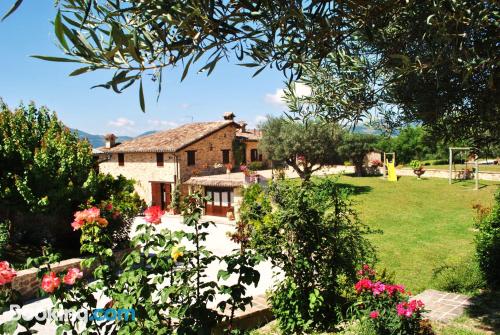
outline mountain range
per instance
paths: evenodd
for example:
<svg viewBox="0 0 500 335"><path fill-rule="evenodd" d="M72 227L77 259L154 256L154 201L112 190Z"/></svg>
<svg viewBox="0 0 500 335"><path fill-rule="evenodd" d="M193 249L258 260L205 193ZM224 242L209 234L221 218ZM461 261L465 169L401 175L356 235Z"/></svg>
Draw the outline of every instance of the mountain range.
<svg viewBox="0 0 500 335"><path fill-rule="evenodd" d="M98 135L92 134L82 131L78 129L71 129L71 131L76 132L81 139L87 139L91 145L95 148L100 147L105 145L105 142L104 135ZM118 142L122 142L134 139L135 138L155 133L158 131L148 131L146 132L141 134L135 137L127 136L118 136L116 140Z"/></svg>

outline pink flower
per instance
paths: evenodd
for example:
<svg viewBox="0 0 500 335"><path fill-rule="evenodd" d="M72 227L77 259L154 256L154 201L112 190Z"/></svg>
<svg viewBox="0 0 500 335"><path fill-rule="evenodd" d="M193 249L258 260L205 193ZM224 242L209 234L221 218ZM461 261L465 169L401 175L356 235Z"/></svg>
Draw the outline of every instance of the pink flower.
<svg viewBox="0 0 500 335"><path fill-rule="evenodd" d="M394 295L395 292L400 292L398 293L404 294L405 292L405 287L401 285L391 285L387 284L385 288L387 292L390 296Z"/></svg>
<svg viewBox="0 0 500 335"><path fill-rule="evenodd" d="M364 278L365 279L362 279L355 284L355 288L358 294L365 290L370 290L372 286L372 282L368 279Z"/></svg>
<svg viewBox="0 0 500 335"><path fill-rule="evenodd" d="M81 228L85 223L85 221L81 220L75 220L75 221L71 223L71 227L72 226L74 231L75 231Z"/></svg>
<svg viewBox="0 0 500 335"><path fill-rule="evenodd" d="M83 272L79 270L81 269L75 268L72 268L68 269L67 273L63 278L63 282L68 285L74 285L77 279L81 279L83 276Z"/></svg>
<svg viewBox="0 0 500 335"><path fill-rule="evenodd" d="M16 271L12 268L11 268L9 263L6 261L1 261L0 264L0 285L4 285L11 282L17 276Z"/></svg>
<svg viewBox="0 0 500 335"><path fill-rule="evenodd" d="M150 207L144 211L145 216L146 216L145 220L150 223L154 224L158 224L161 223L161 217L165 212L161 210L160 206L152 206Z"/></svg>
<svg viewBox="0 0 500 335"><path fill-rule="evenodd" d="M59 287L61 282L60 278L56 276L57 275L53 272L48 273L50 274L45 274L42 278L41 286L42 290L48 293L52 293Z"/></svg>
<svg viewBox="0 0 500 335"><path fill-rule="evenodd" d="M74 215L74 220L71 225L75 231L81 228L88 223L95 223L95 222L104 227L108 226L108 221L105 219L100 217L100 209L96 207L91 208L80 211L77 211Z"/></svg>
<svg viewBox="0 0 500 335"><path fill-rule="evenodd" d="M375 311L370 312L370 315L369 313L370 318L375 319L379 317L379 313L376 309Z"/></svg>
<svg viewBox="0 0 500 335"><path fill-rule="evenodd" d="M385 284L382 283L378 281L379 282L377 282L371 286L372 292L374 296L375 296L379 295L385 291Z"/></svg>
<svg viewBox="0 0 500 335"><path fill-rule="evenodd" d="M412 301L399 303L396 307L398 315L400 316L411 317L415 311L417 311L423 308L424 306L423 302L419 300L410 300Z"/></svg>

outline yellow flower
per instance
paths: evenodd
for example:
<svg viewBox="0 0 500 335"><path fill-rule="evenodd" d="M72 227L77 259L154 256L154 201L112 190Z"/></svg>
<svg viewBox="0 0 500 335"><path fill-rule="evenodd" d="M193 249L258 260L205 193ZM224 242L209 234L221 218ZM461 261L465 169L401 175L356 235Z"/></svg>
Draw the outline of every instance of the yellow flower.
<svg viewBox="0 0 500 335"><path fill-rule="evenodd" d="M183 252L181 250L180 251L178 246L174 246L176 247L173 247L171 252L171 256L175 263L176 262L178 258L183 256Z"/></svg>

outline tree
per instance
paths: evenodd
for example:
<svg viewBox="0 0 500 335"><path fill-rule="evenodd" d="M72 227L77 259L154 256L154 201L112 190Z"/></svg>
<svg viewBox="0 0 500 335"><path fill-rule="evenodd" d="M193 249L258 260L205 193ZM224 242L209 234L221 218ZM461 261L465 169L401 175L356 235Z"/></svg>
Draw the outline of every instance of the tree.
<svg viewBox="0 0 500 335"><path fill-rule="evenodd" d="M326 123L319 120L312 119L303 121L292 120L284 118L274 118L270 117L261 127L263 135L260 144L260 149L272 160L285 162L294 169L302 180L308 181L313 173L325 165L332 164L338 161L339 157L337 152L337 148L340 143L342 132L341 128L333 124Z"/></svg>
<svg viewBox="0 0 500 335"><path fill-rule="evenodd" d="M122 177L116 179L108 175L98 174L93 170L94 161L90 144L85 140L81 140L58 120L55 114L44 107L38 108L32 103L27 106L22 105L12 112L5 104L1 103L0 108L0 222L12 222L10 234L16 242L38 245L42 243L49 243L73 249L78 237L67 223L72 221L74 212L83 205L93 204L104 207L110 216L108 229L113 236L116 245L129 240L128 231L132 219L141 209L142 202L134 192L133 182Z"/></svg>
<svg viewBox="0 0 500 335"><path fill-rule="evenodd" d="M472 145L483 147L492 142L497 143L500 136L499 95L500 75L498 56L500 49L498 38L500 31L500 6L498 1L450 0L410 1L397 6L389 6L377 16L372 16L374 29L364 36L378 56L385 73L385 102L398 105L398 118L410 121L419 121L440 138L448 140L465 139L472 141Z"/></svg>
<svg viewBox="0 0 500 335"><path fill-rule="evenodd" d="M183 66L182 80L195 62L204 62L199 71L211 74L218 62L234 56L240 65L256 68L256 74L268 67L275 67L293 81L308 71L323 73L325 68L333 74L333 82L347 83L340 89L340 96L347 96L363 108L343 109L338 101L320 117L331 116L351 121L372 116L364 103L374 100L381 119L392 126L404 122L420 121L442 137L473 140L477 146L484 146L499 139L499 55L500 7L498 1L455 0L417 1L386 0L380 1L241 1L165 1L61 0L54 24L58 42L66 57L36 56L51 61L81 63L85 66L72 72L74 76L101 69L111 69L116 71L110 81L98 86L120 92L138 81L141 108L145 108L142 78L147 74L157 81L160 93L164 68ZM325 85L321 101L328 103L328 96L335 96L338 89L335 85ZM365 95L365 88L371 88L376 96ZM10 16L23 0L16 0ZM321 91L321 80L313 90ZM344 55L355 60L344 62Z"/></svg>
<svg viewBox="0 0 500 335"><path fill-rule="evenodd" d="M364 175L363 165L367 153L374 150L378 137L374 135L358 133L350 133L344 137L340 146L339 147L339 151L342 156L352 161L355 167L356 176L360 176Z"/></svg>

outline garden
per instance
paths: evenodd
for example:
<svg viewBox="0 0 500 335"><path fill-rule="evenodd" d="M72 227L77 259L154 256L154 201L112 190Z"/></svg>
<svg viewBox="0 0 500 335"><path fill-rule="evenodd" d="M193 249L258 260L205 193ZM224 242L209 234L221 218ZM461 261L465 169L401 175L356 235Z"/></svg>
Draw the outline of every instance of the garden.
<svg viewBox="0 0 500 335"><path fill-rule="evenodd" d="M50 299L55 314L83 314L83 318L62 317L52 320L55 334L176 334L183 335L302 334L375 335L490 334L499 332L500 195L497 183L482 181L475 191L470 181L427 178L424 170L446 165L449 147L467 147L467 155L452 157L452 164L469 178L474 172L467 165L480 158L497 163L485 166L485 171L497 171L500 144L498 44L500 11L497 1L414 1L165 1L61 0L55 2L54 35L60 56L34 55L40 61L81 64L69 74L73 77L101 70L113 71L109 79L92 87L121 93L135 86L138 90L138 108L147 112L146 80L152 80L159 98L166 78L178 67L181 82L194 71L210 75L223 60L253 70L253 76L273 69L283 74L282 102L287 106L281 117L269 117L259 127L263 135L259 148L272 162L276 172L268 183L246 185L234 231L227 237L238 247L221 256L206 248L213 223L202 216L206 195L195 191L177 200L185 229L160 228L165 212L157 206L147 207L134 191L134 181L99 173L97 161L88 142L80 140L49 109L31 104L12 109L0 103L0 307L6 312L9 305L26 303L14 284L24 269L36 269L36 280L28 285L37 291L37 298ZM275 322L262 328L238 326L237 314L253 305L249 290L262 280L257 266L266 260L278 275L265 296ZM464 294L473 302L462 317L444 325L428 319L426 305L413 295L429 288ZM34 334L41 320L9 318L0 325L2 334ZM354 175L315 177L323 167L344 163L354 166ZM396 153L396 161L366 161L371 152ZM23 0L15 0L1 20L22 14ZM393 166L410 166L417 177L397 177ZM82 257L76 265L60 269L63 258ZM283 166L291 168L300 178L284 179ZM136 216L143 216L132 237L130 230ZM389 178L379 177L385 166Z"/></svg>

